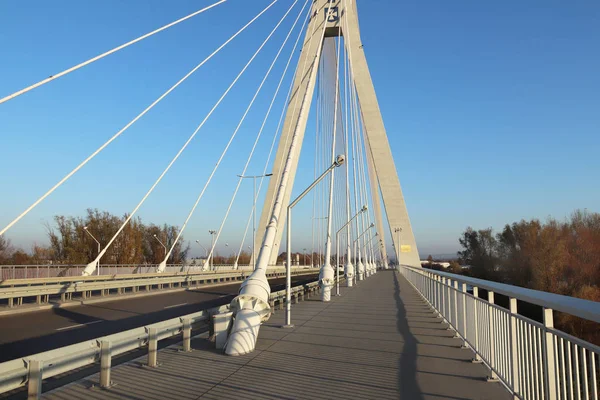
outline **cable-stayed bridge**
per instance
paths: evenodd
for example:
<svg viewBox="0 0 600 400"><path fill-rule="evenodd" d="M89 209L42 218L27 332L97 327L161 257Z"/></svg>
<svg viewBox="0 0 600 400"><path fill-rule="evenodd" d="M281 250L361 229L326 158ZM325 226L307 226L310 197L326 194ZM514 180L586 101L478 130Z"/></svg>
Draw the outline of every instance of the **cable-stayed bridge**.
<svg viewBox="0 0 600 400"><path fill-rule="evenodd" d="M210 108L130 208L116 232L100 241L86 227L82 228L99 246L94 258L80 268L81 276L60 276L21 281L16 276L2 281L0 299L7 301L7 323L26 324L23 310L59 310L77 323L53 329L56 351L42 346L37 354L17 354L0 365L0 386L5 392L26 386L30 399L41 396L43 380L99 361L98 385L108 392L96 392L98 397L170 397L157 386L149 392L128 383L121 393L111 380L112 357L147 347L149 367L157 367L162 356L168 357L175 370L183 361L167 349L159 356L158 341L181 336L184 353L198 347L199 355L188 370L208 370L222 362L206 346L205 337L191 338L209 323L217 348L244 361L233 372L215 373L209 386L196 389L195 397L310 398L352 397L377 398L554 398L598 398L599 348L553 328L554 309L600 323L600 312L597 303L443 273L421 270L418 251L360 35L357 3L350 0L276 0L256 6L255 15L229 33L227 38L91 152L0 228L4 236L93 162L177 90L260 23L265 34L247 57L234 66L231 80L211 102ZM118 245L137 215L203 134L260 59L266 58L259 78L245 83L248 101L238 110L230 111L234 129L221 136L222 142L206 150L206 180L194 181L195 196L189 200L189 207L172 242L165 244L163 261L143 273L114 273L97 274L112 247ZM70 75L165 31L209 17L220 7L236 7L221 0L0 99L0 108L69 79ZM167 264L185 231L203 213L215 213L205 204L212 194L223 205L218 228L210 231L212 242L201 265L176 267ZM115 312L136 313L128 308L143 295L152 308L119 326L103 313L78 315L62 305L79 298L81 306L96 307L115 295L122 305ZM232 266L215 268L210 262L229 228L241 233ZM303 247L309 236L318 259L305 266L292 258L295 241L302 236ZM210 190L230 162L241 166L229 179L233 189L230 197ZM160 367L142 379L157 379L167 386L195 379L184 370L179 377ZM539 321L519 314L518 301L536 305L543 316ZM279 388L274 382L249 383L282 369L286 384ZM61 332L84 328L93 336L78 336L81 343L64 341ZM253 179L252 203L238 201L246 178ZM22 344L39 345L35 338L16 335L4 347ZM237 261L247 245L253 250L249 266ZM299 321L294 324L292 304L312 297L313 302L298 304ZM296 184L299 171L312 176L305 188ZM329 364L348 372L330 380ZM254 360L266 368L271 356L271 372L251 370ZM126 365L112 376L131 382ZM508 298L508 308L495 304L494 292ZM294 211L296 205L312 201L310 212ZM297 219L312 229L294 234ZM83 396L74 385L64 393L68 397ZM190 300L188 292L205 291L202 298ZM256 129L244 128L250 118L257 120ZM285 265L276 265L279 254L286 253ZM301 364L302 374L284 367ZM184 390L171 392L172 398L184 397ZM301 386L289 394L284 391L294 383ZM393 363L382 353L390 353L400 361ZM311 163L304 163L301 154L311 154ZM351 360L330 352L336 347ZM306 372L314 366L318 379ZM243 220L231 217L242 212L246 212ZM167 297L181 299L170 305ZM35 298L33 306L22 299ZM60 399L60 390L49 395ZM46 326L59 321L48 318ZM333 385L340 390L321 389ZM388 372L377 370L385 364Z"/></svg>

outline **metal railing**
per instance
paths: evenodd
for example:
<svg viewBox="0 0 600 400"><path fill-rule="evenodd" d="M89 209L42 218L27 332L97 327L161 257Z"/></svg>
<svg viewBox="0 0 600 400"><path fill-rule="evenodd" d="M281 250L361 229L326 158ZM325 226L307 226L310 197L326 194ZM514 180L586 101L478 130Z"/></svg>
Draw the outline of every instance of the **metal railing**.
<svg viewBox="0 0 600 400"><path fill-rule="evenodd" d="M99 386L105 388L110 386L111 382L110 378L112 357L134 350L147 347L148 351L147 365L151 367L157 366L158 358L158 341L181 335L183 351L191 351L191 333L193 328L197 327L204 322L210 322L211 315L222 313L229 311L229 305L205 310L114 334L5 362L0 364L0 394L5 393L27 385L28 391L28 398L40 398L43 380L96 363L100 363L100 377ZM318 281L292 287L296 302L319 289ZM285 289L271 294L269 300L272 306L276 303L283 304L285 300Z"/></svg>
<svg viewBox="0 0 600 400"><path fill-rule="evenodd" d="M404 266L399 266L400 272L449 326L456 332L456 337L462 339L464 346L472 349L475 353L474 362L484 362L491 371L489 380L500 380L517 399L547 399L551 400L566 399L599 399L600 347L554 328L554 310L592 321L600 323L600 303L442 272ZM543 311L543 323L519 314L518 300L539 306ZM509 300L509 309L495 305L495 293L507 296ZM488 291L488 300L479 297L479 288Z"/></svg>
<svg viewBox="0 0 600 400"><path fill-rule="evenodd" d="M0 265L0 281L12 279L31 279L76 276L80 277L87 264L46 264L44 265ZM126 264L108 265L100 265L97 275L143 274L156 272L158 264ZM165 271L167 273L172 273L181 272L188 273L211 272L207 269L205 270L203 264L168 264ZM227 271L235 269L232 264L225 264L221 265L214 265L211 271ZM236 270L250 271L252 266L239 264ZM308 268L311 266L293 266L301 268ZM283 267L274 265L269 267Z"/></svg>
<svg viewBox="0 0 600 400"><path fill-rule="evenodd" d="M127 293L137 293L142 289L147 292L164 289L188 289L203 284L207 284L234 281L241 281L252 272L243 270L234 270L229 272L171 273L132 274L126 275L48 278L7 280L0 282L0 299L5 301L9 308L25 304L24 299L34 299L37 304L44 304L56 299L62 302L73 300L74 295L79 296L85 300L91 298L93 294L102 297L112 294L121 295ZM268 270L267 277L273 278L285 276L285 269L281 267L275 267ZM312 274L316 273L318 269L293 268L292 275Z"/></svg>

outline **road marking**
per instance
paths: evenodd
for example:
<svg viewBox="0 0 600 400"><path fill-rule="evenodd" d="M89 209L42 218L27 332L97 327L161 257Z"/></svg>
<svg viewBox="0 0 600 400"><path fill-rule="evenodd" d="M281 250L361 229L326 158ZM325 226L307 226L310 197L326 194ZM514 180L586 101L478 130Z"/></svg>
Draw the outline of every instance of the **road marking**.
<svg viewBox="0 0 600 400"><path fill-rule="evenodd" d="M165 309L173 308L185 305L189 304L187 303L188 302L174 305L167 306L163 308Z"/></svg>
<svg viewBox="0 0 600 400"><path fill-rule="evenodd" d="M87 323L72 325L60 328L57 328L56 331L60 331L75 328L77 327L89 325L101 322L104 320L95 320L97 321L92 321Z"/></svg>

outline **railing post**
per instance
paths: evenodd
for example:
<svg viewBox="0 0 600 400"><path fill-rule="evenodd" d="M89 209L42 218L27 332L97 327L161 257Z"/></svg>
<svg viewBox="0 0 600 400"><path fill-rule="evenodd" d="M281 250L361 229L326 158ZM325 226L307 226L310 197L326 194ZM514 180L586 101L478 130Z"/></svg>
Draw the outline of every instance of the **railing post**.
<svg viewBox="0 0 600 400"><path fill-rule="evenodd" d="M466 283L461 283L461 287L462 309L462 324L463 348L468 348L467 339L467 320L466 309L467 291L467 287Z"/></svg>
<svg viewBox="0 0 600 400"><path fill-rule="evenodd" d="M454 338L459 338L460 336L459 332L458 317L458 281L454 279L453 283L454 291L454 320L455 334Z"/></svg>
<svg viewBox="0 0 600 400"><path fill-rule="evenodd" d="M186 352L190 352L191 350L191 320L188 318L184 318L182 322L183 326L182 328L183 342L183 351Z"/></svg>
<svg viewBox="0 0 600 400"><path fill-rule="evenodd" d="M472 362L475 363L481 363L482 361L479 355L480 348L479 343L479 327L477 307L479 300L478 287L473 287L473 295L474 299L473 308L473 314L474 336L474 344L475 356Z"/></svg>
<svg viewBox="0 0 600 400"><path fill-rule="evenodd" d="M510 318L510 331L511 339L510 343L511 349L511 358L512 380L512 387L514 395L517 396L521 394L519 377L520 371L520 367L518 357L518 344L517 319L516 315L518 314L517 299L515 298L509 298Z"/></svg>
<svg viewBox="0 0 600 400"><path fill-rule="evenodd" d="M440 315L444 321L446 320L445 311L446 306L447 302L446 297L446 278L444 277L440 277L440 291L441 295L440 302Z"/></svg>
<svg viewBox="0 0 600 400"><path fill-rule="evenodd" d="M28 400L35 400L39 399L41 395L43 374L43 362L41 361L31 359L29 361L28 384Z"/></svg>
<svg viewBox="0 0 600 400"><path fill-rule="evenodd" d="M157 367L157 350L158 352L157 328L148 328L148 367Z"/></svg>
<svg viewBox="0 0 600 400"><path fill-rule="evenodd" d="M111 385L110 374L111 376L111 345L109 341L101 341L100 346L100 368L101 366L100 375L100 388L109 388Z"/></svg>
<svg viewBox="0 0 600 400"><path fill-rule="evenodd" d="M545 379L547 398L549 400L556 400L558 396L557 390L556 379L555 357L553 341L553 335L550 330L554 328L553 319L553 310L548 308L544 308L544 333L545 331L544 340Z"/></svg>
<svg viewBox="0 0 600 400"><path fill-rule="evenodd" d="M488 376L488 381L498 381L498 377L494 370L495 366L495 331L496 327L493 320L494 306L493 308L494 300L494 291L488 291L488 312L489 334L489 341L490 347L489 352L490 356L489 365L490 363L491 374L489 378Z"/></svg>

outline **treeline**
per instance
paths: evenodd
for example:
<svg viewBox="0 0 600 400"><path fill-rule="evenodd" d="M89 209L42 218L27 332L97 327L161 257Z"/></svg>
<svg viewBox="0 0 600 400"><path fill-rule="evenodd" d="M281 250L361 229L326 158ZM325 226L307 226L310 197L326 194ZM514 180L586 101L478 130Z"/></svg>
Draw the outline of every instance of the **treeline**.
<svg viewBox="0 0 600 400"><path fill-rule="evenodd" d="M464 232L459 240L463 250L458 253L461 263L471 266L466 273L472 276L548 292L596 301L600 301L600 214L577 210L564 223L551 218L544 222L535 219L507 224L501 232L495 234L491 228L480 230L469 228ZM561 328L587 340L598 343L600 338L597 324L558 313L557 323Z"/></svg>
<svg viewBox="0 0 600 400"><path fill-rule="evenodd" d="M126 219L127 215L120 217L94 209L88 209L85 217L54 216L54 225L46 224L48 239L50 244L46 246L34 245L29 253L19 249L15 249L7 238L0 237L0 264L24 265L29 264L86 264L94 260L98 253L98 243L92 238L92 234L103 249ZM131 219L99 262L103 264L157 264L163 261L166 253L162 243L169 249L176 237L178 231L177 227L168 225L159 226L152 224L147 225L138 217ZM186 260L190 247L184 244L184 239L182 234L167 263L178 264Z"/></svg>

